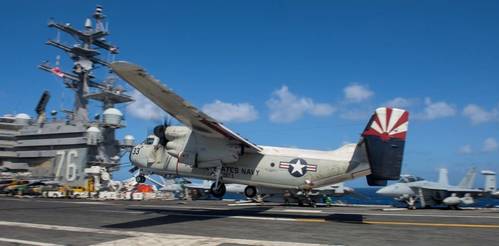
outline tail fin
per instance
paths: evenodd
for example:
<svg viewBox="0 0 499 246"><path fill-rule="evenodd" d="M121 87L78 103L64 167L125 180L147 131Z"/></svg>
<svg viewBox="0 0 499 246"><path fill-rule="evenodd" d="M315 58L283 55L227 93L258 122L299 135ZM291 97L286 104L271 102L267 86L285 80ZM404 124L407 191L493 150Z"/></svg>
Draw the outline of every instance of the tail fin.
<svg viewBox="0 0 499 246"><path fill-rule="evenodd" d="M496 190L496 173L492 171L486 170L485 170L480 173L485 176L484 191L489 192L495 192Z"/></svg>
<svg viewBox="0 0 499 246"><path fill-rule="evenodd" d="M448 177L448 170L446 168L442 168L440 169L439 170L439 174L438 183L443 186L449 186Z"/></svg>
<svg viewBox="0 0 499 246"><path fill-rule="evenodd" d="M470 168L461 181L458 186L461 188L471 189L473 186L476 176L476 168L472 167L474 168Z"/></svg>
<svg viewBox="0 0 499 246"><path fill-rule="evenodd" d="M383 107L376 109L362 135L366 146L366 150L371 170L371 174L367 176L368 185L386 185L387 180L396 180L400 178L400 175L406 136L408 125L409 113L401 109Z"/></svg>

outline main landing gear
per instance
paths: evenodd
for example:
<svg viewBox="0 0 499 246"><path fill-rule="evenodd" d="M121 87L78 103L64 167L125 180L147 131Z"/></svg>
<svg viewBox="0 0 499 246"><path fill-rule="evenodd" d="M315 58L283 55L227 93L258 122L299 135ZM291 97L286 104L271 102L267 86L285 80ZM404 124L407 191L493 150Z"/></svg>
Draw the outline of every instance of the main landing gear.
<svg viewBox="0 0 499 246"><path fill-rule="evenodd" d="M226 191L226 187L223 181L221 174L222 167L221 165L216 167L214 172L213 175L215 178L215 182L213 182L210 188L210 192L213 196L217 198L221 198L225 195Z"/></svg>
<svg viewBox="0 0 499 246"><path fill-rule="evenodd" d="M221 198L225 195L226 191L226 187L224 183L220 182L213 182L210 189L210 193L215 197L217 198Z"/></svg>
<svg viewBox="0 0 499 246"><path fill-rule="evenodd" d="M137 183L141 184L146 182L146 177L142 174L138 175L136 178L135 176L135 181L137 181Z"/></svg>

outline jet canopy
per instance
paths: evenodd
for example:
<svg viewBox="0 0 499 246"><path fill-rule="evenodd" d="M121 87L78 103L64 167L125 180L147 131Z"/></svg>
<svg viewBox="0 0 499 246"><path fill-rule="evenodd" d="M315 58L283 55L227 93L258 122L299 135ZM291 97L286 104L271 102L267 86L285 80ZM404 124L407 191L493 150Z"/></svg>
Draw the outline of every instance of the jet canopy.
<svg viewBox="0 0 499 246"><path fill-rule="evenodd" d="M399 183L409 183L418 181L422 181L424 180L423 178L411 175L401 175L401 180L400 178Z"/></svg>

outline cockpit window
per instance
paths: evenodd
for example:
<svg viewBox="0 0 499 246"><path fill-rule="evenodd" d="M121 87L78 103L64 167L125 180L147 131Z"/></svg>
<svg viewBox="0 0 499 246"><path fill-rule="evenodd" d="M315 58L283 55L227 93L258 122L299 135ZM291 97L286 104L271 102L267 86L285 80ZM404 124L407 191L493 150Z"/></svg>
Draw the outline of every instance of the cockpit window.
<svg viewBox="0 0 499 246"><path fill-rule="evenodd" d="M424 179L420 177L412 176L406 175L408 176L402 176L400 180L398 181L401 183L407 183L419 181L425 180Z"/></svg>
<svg viewBox="0 0 499 246"><path fill-rule="evenodd" d="M152 138L147 138L145 142L145 144L150 145L154 144L154 138L150 137Z"/></svg>

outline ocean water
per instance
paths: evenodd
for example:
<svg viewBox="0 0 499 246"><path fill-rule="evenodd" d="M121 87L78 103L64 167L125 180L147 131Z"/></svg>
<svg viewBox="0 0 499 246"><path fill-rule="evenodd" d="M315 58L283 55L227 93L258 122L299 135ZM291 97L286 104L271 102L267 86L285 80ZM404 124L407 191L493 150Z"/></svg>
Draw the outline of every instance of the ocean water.
<svg viewBox="0 0 499 246"><path fill-rule="evenodd" d="M376 194L377 188L355 188L355 193L341 197L333 197L333 202L340 202L348 204L378 205L392 205L396 207L406 207L403 203L397 201L392 198L383 196ZM473 207L490 207L499 206L499 199L487 198L475 199L475 204L469 206ZM245 199L244 195L232 194L228 194L223 197L226 199L234 199L238 200L241 199Z"/></svg>

